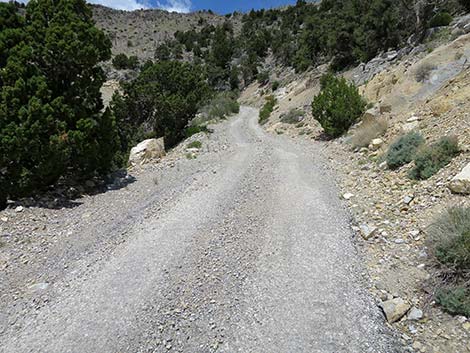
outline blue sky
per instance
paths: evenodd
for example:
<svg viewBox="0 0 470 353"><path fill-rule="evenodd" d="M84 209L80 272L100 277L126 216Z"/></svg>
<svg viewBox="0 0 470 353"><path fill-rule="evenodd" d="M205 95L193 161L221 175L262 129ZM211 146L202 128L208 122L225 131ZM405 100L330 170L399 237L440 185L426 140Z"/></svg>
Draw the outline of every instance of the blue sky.
<svg viewBox="0 0 470 353"><path fill-rule="evenodd" d="M183 12L185 13L200 10L206 10L210 9L217 13L224 14L236 11L246 12L254 8L256 9L276 7L288 4L295 4L297 0L253 0L249 1L245 0L86 0L91 3L100 4L117 9L126 10L134 10L142 8L159 8L170 11ZM21 2L26 2L29 0L18 0ZM0 0L0 2L5 2L9 0Z"/></svg>

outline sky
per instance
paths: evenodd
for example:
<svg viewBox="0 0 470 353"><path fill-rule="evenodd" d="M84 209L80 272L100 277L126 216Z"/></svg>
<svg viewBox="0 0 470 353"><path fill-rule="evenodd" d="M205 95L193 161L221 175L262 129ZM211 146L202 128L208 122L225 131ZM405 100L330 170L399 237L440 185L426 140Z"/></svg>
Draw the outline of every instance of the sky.
<svg viewBox="0 0 470 353"><path fill-rule="evenodd" d="M173 11L185 13L194 11L210 9L217 13L222 14L230 13L234 11L245 12L255 8L255 9L276 7L283 5L296 3L296 0L210 0L88 0L88 2L98 4L117 9L126 10L134 10L142 8L159 8L169 11ZM27 0L19 0L22 2L27 2ZM9 0L0 0L4 2Z"/></svg>

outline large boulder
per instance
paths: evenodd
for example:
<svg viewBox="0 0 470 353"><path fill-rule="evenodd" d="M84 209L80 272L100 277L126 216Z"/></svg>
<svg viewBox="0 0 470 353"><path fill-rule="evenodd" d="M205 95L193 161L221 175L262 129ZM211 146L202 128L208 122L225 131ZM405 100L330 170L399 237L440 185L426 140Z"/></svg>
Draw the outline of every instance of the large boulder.
<svg viewBox="0 0 470 353"><path fill-rule="evenodd" d="M449 186L450 190L454 193L465 194L470 194L470 162L462 171L453 178L449 184Z"/></svg>
<svg viewBox="0 0 470 353"><path fill-rule="evenodd" d="M163 137L158 139L151 139L145 140L140 143L135 147L131 148L129 159L129 166L136 166L145 164L162 157L165 155L164 139Z"/></svg>

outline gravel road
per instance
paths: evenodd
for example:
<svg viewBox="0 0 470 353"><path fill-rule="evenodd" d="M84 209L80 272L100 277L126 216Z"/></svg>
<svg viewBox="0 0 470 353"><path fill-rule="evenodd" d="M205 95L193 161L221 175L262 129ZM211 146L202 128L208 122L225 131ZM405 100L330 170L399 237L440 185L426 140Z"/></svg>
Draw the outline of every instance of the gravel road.
<svg viewBox="0 0 470 353"><path fill-rule="evenodd" d="M318 145L266 134L257 124L257 110L243 107L240 114L217 126L202 154L195 160L182 159L176 166L153 172L160 181L153 192L149 185L150 175L143 175L125 191L119 190L107 193L67 214L72 220L83 208L96 217L85 226L72 227L66 242L57 242L27 266L10 267L0 288L4 292L0 306L0 352L81 352L315 352L328 353L351 352L372 352L389 353L402 351L396 336L385 324L381 313L366 290L367 278L350 229L348 214L338 197L333 180L320 155ZM47 286L36 288L32 294L18 289L21 274L41 279ZM114 205L112 220L105 221L105 202Z"/></svg>

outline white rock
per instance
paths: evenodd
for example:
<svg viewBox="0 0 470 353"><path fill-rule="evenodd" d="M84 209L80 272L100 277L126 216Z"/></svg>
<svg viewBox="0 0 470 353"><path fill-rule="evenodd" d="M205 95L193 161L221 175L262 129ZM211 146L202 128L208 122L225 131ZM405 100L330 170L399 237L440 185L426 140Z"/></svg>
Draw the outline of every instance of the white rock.
<svg viewBox="0 0 470 353"><path fill-rule="evenodd" d="M409 311L407 317L408 320L417 321L422 319L423 317L423 312L422 310L415 307L412 307Z"/></svg>
<svg viewBox="0 0 470 353"><path fill-rule="evenodd" d="M38 291L42 291L46 290L49 286L49 284L47 283L38 283L33 285L32 285L29 287L31 291L35 292Z"/></svg>
<svg viewBox="0 0 470 353"><path fill-rule="evenodd" d="M384 141L382 139L378 138L371 140L371 148L372 150L376 150L380 148L383 145Z"/></svg>
<svg viewBox="0 0 470 353"><path fill-rule="evenodd" d="M15 208L15 212L20 213L24 211L24 207L22 206L18 206Z"/></svg>
<svg viewBox="0 0 470 353"><path fill-rule="evenodd" d="M351 193L345 193L344 195L343 193L343 197L345 200L349 200L356 195L353 194Z"/></svg>
<svg viewBox="0 0 470 353"><path fill-rule="evenodd" d="M8 218L6 217L1 217L1 221L4 222L8 222Z"/></svg>
<svg viewBox="0 0 470 353"><path fill-rule="evenodd" d="M415 122L419 121L420 119L420 118L414 115L412 116L408 119L407 120L408 123Z"/></svg>
<svg viewBox="0 0 470 353"><path fill-rule="evenodd" d="M375 235L377 231L377 227L366 224L361 224L360 227L361 234L364 239L367 240L369 239Z"/></svg>
<svg viewBox="0 0 470 353"><path fill-rule="evenodd" d="M470 162L462 171L453 178L449 184L449 188L453 193L466 194L470 194Z"/></svg>
<svg viewBox="0 0 470 353"><path fill-rule="evenodd" d="M142 165L148 163L153 160L163 157L165 154L164 141L163 137L158 139L150 139L143 141L133 148L131 150L129 158L129 165L133 166Z"/></svg>
<svg viewBox="0 0 470 353"><path fill-rule="evenodd" d="M399 320L407 313L411 306L401 298L395 298L390 300L383 302L381 306L386 316L388 322L393 323Z"/></svg>
<svg viewBox="0 0 470 353"><path fill-rule="evenodd" d="M409 195L405 196L403 199L403 203L408 205L413 201L414 197L415 196Z"/></svg>
<svg viewBox="0 0 470 353"><path fill-rule="evenodd" d="M404 133L410 132L419 128L419 122L417 121L412 121L414 122L410 122L403 124L402 129Z"/></svg>

